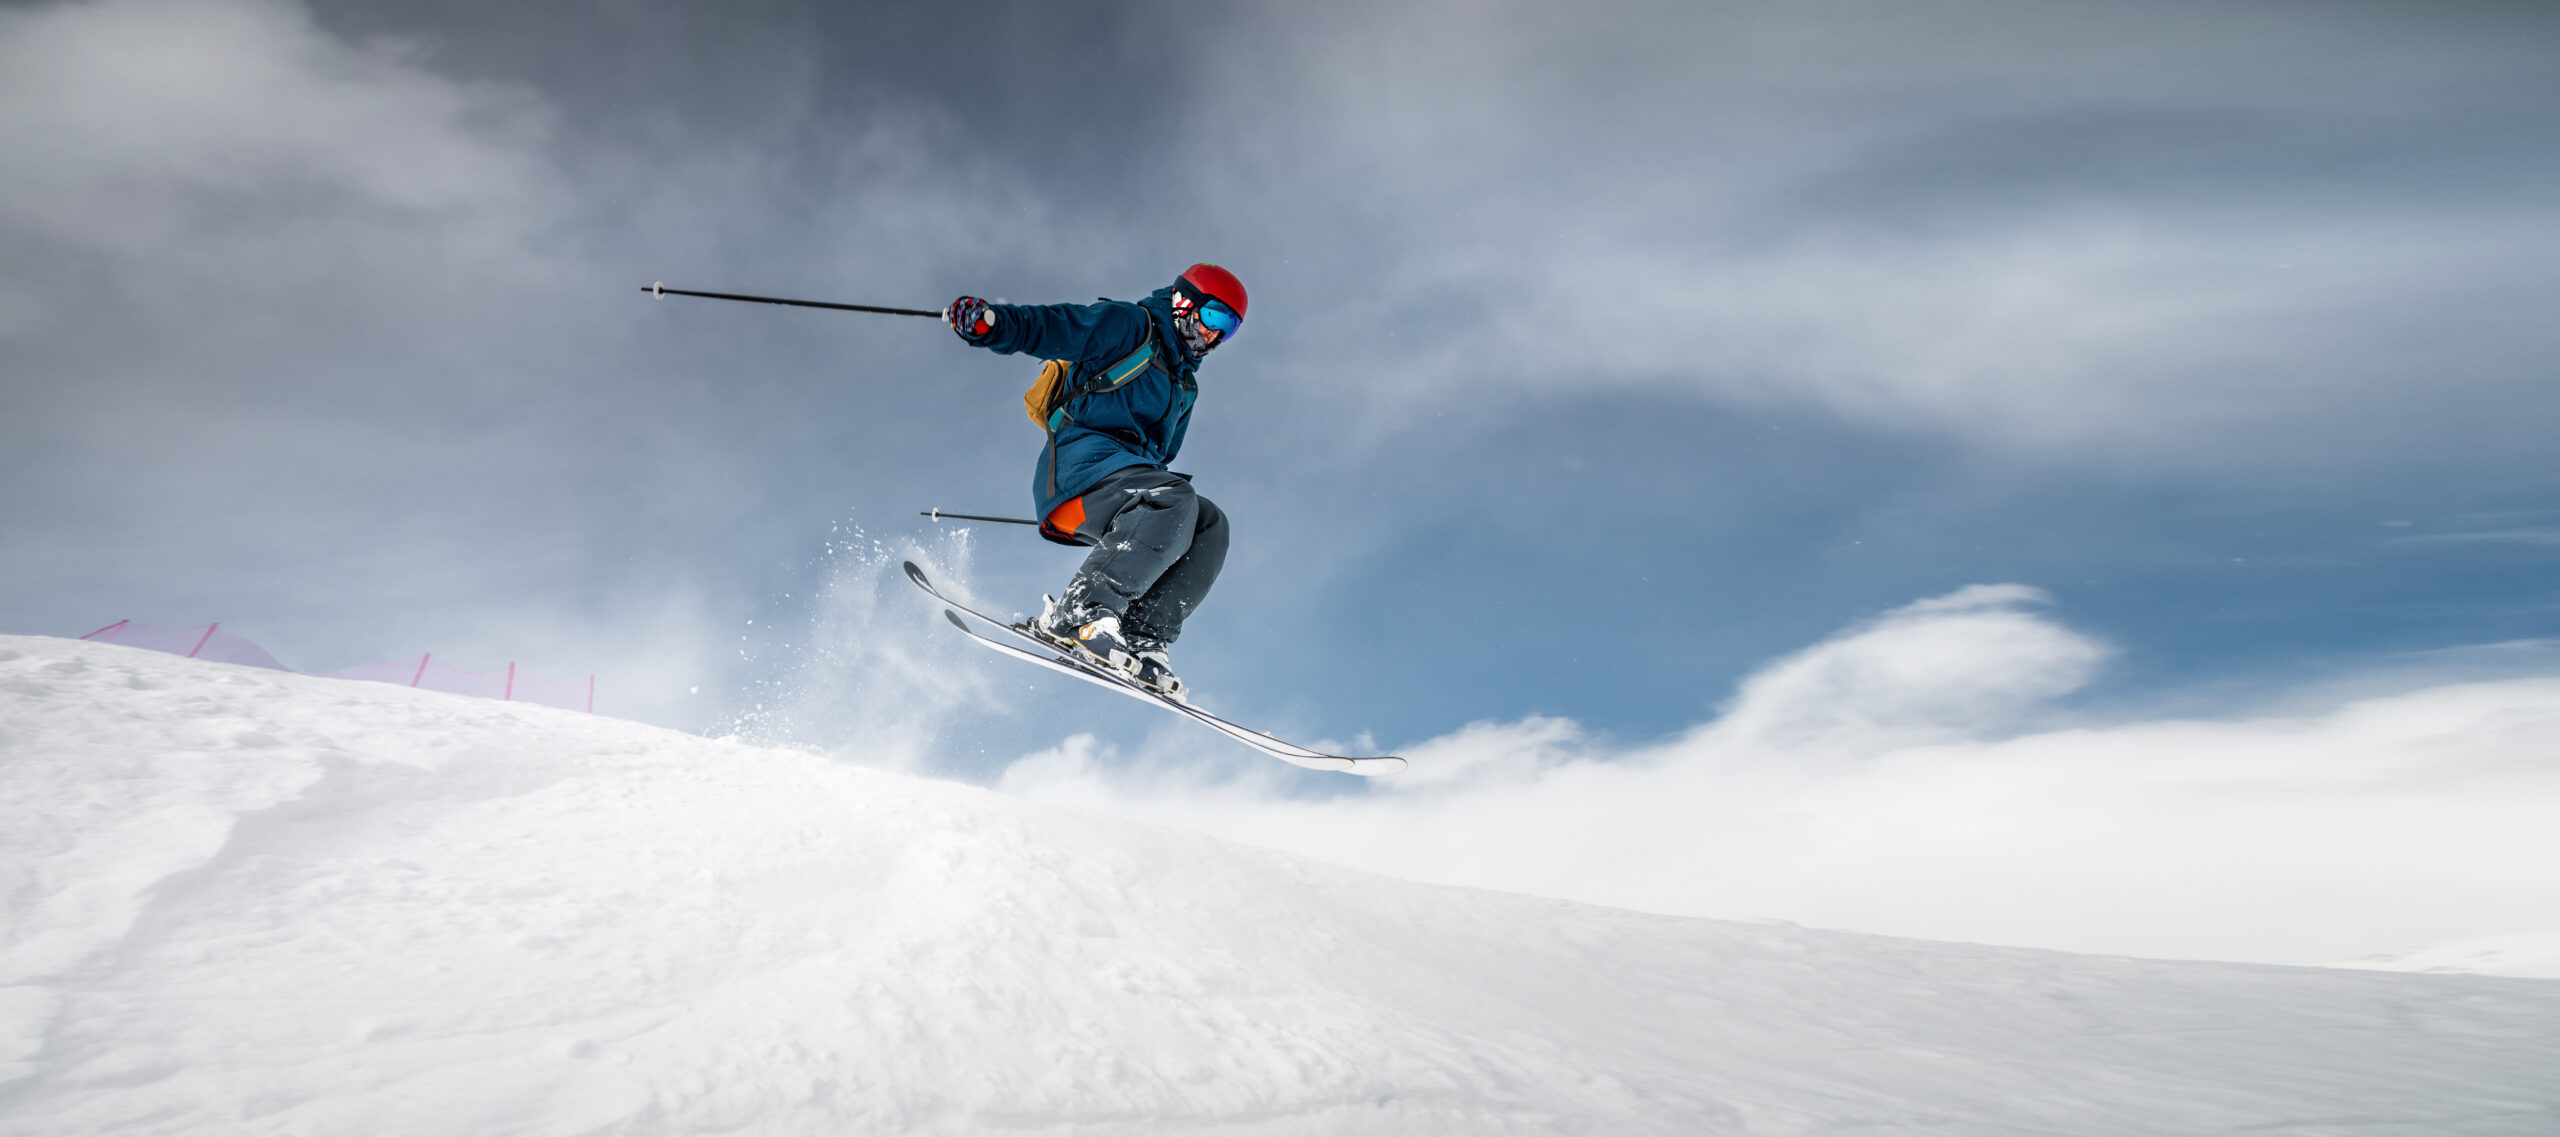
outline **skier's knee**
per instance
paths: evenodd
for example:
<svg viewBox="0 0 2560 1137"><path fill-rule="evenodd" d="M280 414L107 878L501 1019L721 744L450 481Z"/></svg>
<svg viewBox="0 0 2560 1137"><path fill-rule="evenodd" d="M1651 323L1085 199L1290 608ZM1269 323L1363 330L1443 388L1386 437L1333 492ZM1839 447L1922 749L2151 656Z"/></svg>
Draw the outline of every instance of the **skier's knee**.
<svg viewBox="0 0 2560 1137"><path fill-rule="evenodd" d="M1223 549L1228 540L1229 532L1226 516L1214 503L1201 496L1197 500L1198 510L1193 528L1195 534L1193 544L1196 549L1204 544Z"/></svg>

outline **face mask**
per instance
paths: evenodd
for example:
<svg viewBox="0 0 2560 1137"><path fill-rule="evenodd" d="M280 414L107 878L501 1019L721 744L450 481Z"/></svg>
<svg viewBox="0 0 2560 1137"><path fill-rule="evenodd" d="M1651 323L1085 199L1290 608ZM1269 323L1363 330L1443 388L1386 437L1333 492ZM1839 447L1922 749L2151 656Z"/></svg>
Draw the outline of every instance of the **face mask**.
<svg viewBox="0 0 2560 1137"><path fill-rule="evenodd" d="M1172 299L1176 325L1183 337L1185 345L1195 354L1204 354L1232 337L1240 328L1242 318L1224 303L1213 298L1196 302L1187 294L1177 291Z"/></svg>

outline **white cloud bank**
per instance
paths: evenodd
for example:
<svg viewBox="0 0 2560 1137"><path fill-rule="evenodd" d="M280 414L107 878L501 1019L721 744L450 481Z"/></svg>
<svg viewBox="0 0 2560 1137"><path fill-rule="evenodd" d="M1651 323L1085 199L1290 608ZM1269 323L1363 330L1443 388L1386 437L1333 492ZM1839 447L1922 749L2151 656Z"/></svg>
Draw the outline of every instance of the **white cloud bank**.
<svg viewBox="0 0 2560 1137"><path fill-rule="evenodd" d="M2526 978L2560 979L2560 930L2487 937L2424 946L2335 964L2346 968L2441 974L2484 974Z"/></svg>
<svg viewBox="0 0 2560 1137"><path fill-rule="evenodd" d="M1281 795L1266 770L1214 785L1131 772L1084 738L1015 763L1000 785L1026 797L1190 827L1388 873L1680 914L1773 918L1877 932L2100 952L2304 963L2357 957L2423 943L2560 927L2560 678L2426 684L2262 717L2074 723L2054 702L2092 679L2109 648L2040 612L2041 592L2008 584L1973 587L1905 607L1768 667L1746 682L1720 716L1661 744L1617 747L1553 717L1481 724L1406 749L1415 770L1369 794L1319 800Z"/></svg>

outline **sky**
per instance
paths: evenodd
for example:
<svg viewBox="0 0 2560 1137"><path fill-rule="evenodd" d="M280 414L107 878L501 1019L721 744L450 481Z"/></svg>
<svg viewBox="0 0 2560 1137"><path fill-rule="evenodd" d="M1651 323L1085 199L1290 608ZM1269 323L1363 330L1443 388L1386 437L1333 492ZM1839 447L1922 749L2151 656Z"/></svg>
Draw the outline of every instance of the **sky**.
<svg viewBox="0 0 2560 1137"><path fill-rule="evenodd" d="M1596 770L1653 771L1556 813L1564 846L1658 798L1719 798L1718 753L1785 770L1817 759L1745 728L1789 670L1880 632L1948 637L1912 657L1959 680L1918 695L1853 667L1839 705L1928 703L1928 731L1840 743L1883 771L1914 745L1969 748L1929 784L1948 792L2052 746L2090 774L2019 805L2055 817L2122 791L2104 756L2193 730L2314 798L2336 746L2398 756L2469 795L2444 825L2482 824L2554 755L2495 724L2542 720L2560 672L2560 385L2560 11L2532 3L1061 4L294 3L283 0L76 0L0 8L0 631L74 636L113 621L214 621L313 672L416 654L598 680L599 710L689 730L744 733L1157 818L1247 825L1210 805L1244 794L1314 845L1429 801L1451 833L1511 833L1479 804ZM1431 754L1472 775L1390 791L1273 773L1161 716L971 658L893 571L917 555L989 606L1021 612L1064 583L1077 556L1010 528L938 529L917 510L1022 514L1039 437L1018 411L1030 364L967 349L933 322L642 296L667 286L930 308L964 292L1029 303L1143 295L1197 259L1231 267L1253 291L1249 327L1211 358L1181 468L1236 526L1228 571L1174 654L1204 704L1287 736ZM1464 867L1363 845L1372 867L1658 908L2070 946L2284 958L2369 948L2342 905L2323 935L2246 934L2207 912L2154 939L2104 924L1910 919L1874 886L1835 904L1809 883L1740 893L1615 885L1616 861L1559 881L1487 853ZM2473 907L2391 932L2446 937L2560 928L2560 912L2520 883ZM2439 770L2392 727L2482 692L2496 707ZM1663 837L1625 857L1756 864L1775 854ZM2348 849L2361 817L2306 805L2286 822ZM2166 815L2110 815L2151 841L2211 807L2173 795ZM2037 833L2005 830L2012 862L2053 852ZM1827 785L1825 803L1881 792L1863 773Z"/></svg>

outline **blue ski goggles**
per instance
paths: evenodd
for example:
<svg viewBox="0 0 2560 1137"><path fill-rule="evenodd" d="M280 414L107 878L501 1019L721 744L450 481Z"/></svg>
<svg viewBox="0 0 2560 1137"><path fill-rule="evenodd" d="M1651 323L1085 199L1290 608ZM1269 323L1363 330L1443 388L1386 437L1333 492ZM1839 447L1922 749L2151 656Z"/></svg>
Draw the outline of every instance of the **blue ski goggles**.
<svg viewBox="0 0 2560 1137"><path fill-rule="evenodd" d="M1222 302L1214 299L1207 299L1199 307L1199 320L1204 329L1220 333L1222 340L1232 338L1240 328L1242 317Z"/></svg>

